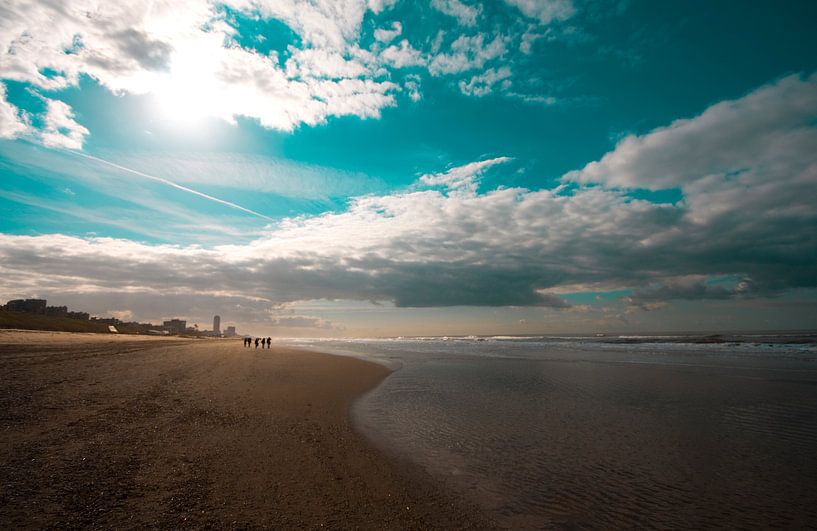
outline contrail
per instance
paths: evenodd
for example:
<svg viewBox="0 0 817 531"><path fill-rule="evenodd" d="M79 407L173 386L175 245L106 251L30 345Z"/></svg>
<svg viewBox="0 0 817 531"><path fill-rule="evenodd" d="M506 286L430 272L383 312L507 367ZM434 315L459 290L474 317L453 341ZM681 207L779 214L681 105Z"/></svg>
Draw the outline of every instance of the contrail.
<svg viewBox="0 0 817 531"><path fill-rule="evenodd" d="M147 179L159 182L166 185L198 196L221 204L259 217L269 221L275 221L274 219L252 210L233 203L181 185L167 179L144 173L140 171L125 167L115 163L90 155L72 150L65 150L70 153L91 160L101 163L120 170L134 174Z"/></svg>

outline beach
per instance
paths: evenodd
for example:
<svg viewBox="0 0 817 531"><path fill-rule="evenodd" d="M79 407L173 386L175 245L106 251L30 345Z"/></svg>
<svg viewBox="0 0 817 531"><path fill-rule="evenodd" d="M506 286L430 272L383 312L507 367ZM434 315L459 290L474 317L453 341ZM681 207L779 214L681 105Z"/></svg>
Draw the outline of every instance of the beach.
<svg viewBox="0 0 817 531"><path fill-rule="evenodd" d="M82 527L347 528L484 528L488 524L479 511L444 490L418 467L380 454L352 429L349 413L352 403L387 377L390 371L381 365L350 358L279 347L268 349L243 348L240 340L210 340L38 332L0 331L0 522L4 528Z"/></svg>

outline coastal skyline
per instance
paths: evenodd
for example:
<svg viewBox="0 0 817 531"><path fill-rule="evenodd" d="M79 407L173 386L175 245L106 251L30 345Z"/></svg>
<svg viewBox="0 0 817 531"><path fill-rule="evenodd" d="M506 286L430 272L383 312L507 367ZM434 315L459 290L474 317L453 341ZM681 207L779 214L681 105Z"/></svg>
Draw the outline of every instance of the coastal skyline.
<svg viewBox="0 0 817 531"><path fill-rule="evenodd" d="M817 8L812 2L720 2L705 9L686 3L505 0L493 3L435 0L424 3L382 0L157 2L34 4L11 1L0 10L0 300L37 297L102 316L154 322L175 317L210 327L216 314L246 333L282 336L449 335L744 330L817 328L817 37L811 28Z"/></svg>

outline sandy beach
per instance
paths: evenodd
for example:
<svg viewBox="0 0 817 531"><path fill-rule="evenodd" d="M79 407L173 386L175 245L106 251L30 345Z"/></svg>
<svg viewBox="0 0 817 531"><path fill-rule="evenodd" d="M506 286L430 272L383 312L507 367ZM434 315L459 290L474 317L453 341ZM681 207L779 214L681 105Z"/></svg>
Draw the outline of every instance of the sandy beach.
<svg viewBox="0 0 817 531"><path fill-rule="evenodd" d="M239 340L204 340L39 332L0 331L0 524L5 528L81 527L350 528L378 529L485 528L486 522L476 511L442 490L420 470L382 456L351 428L348 409L354 400L388 376L387 368L355 359L282 348L246 349Z"/></svg>

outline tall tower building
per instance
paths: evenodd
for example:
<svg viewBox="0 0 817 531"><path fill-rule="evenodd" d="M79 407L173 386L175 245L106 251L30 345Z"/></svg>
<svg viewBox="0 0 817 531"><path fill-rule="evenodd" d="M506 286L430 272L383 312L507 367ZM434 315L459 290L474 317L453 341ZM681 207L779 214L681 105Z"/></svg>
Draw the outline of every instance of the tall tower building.
<svg viewBox="0 0 817 531"><path fill-rule="evenodd" d="M217 335L221 334L220 329L220 317L219 315L215 315L213 319L213 333Z"/></svg>

